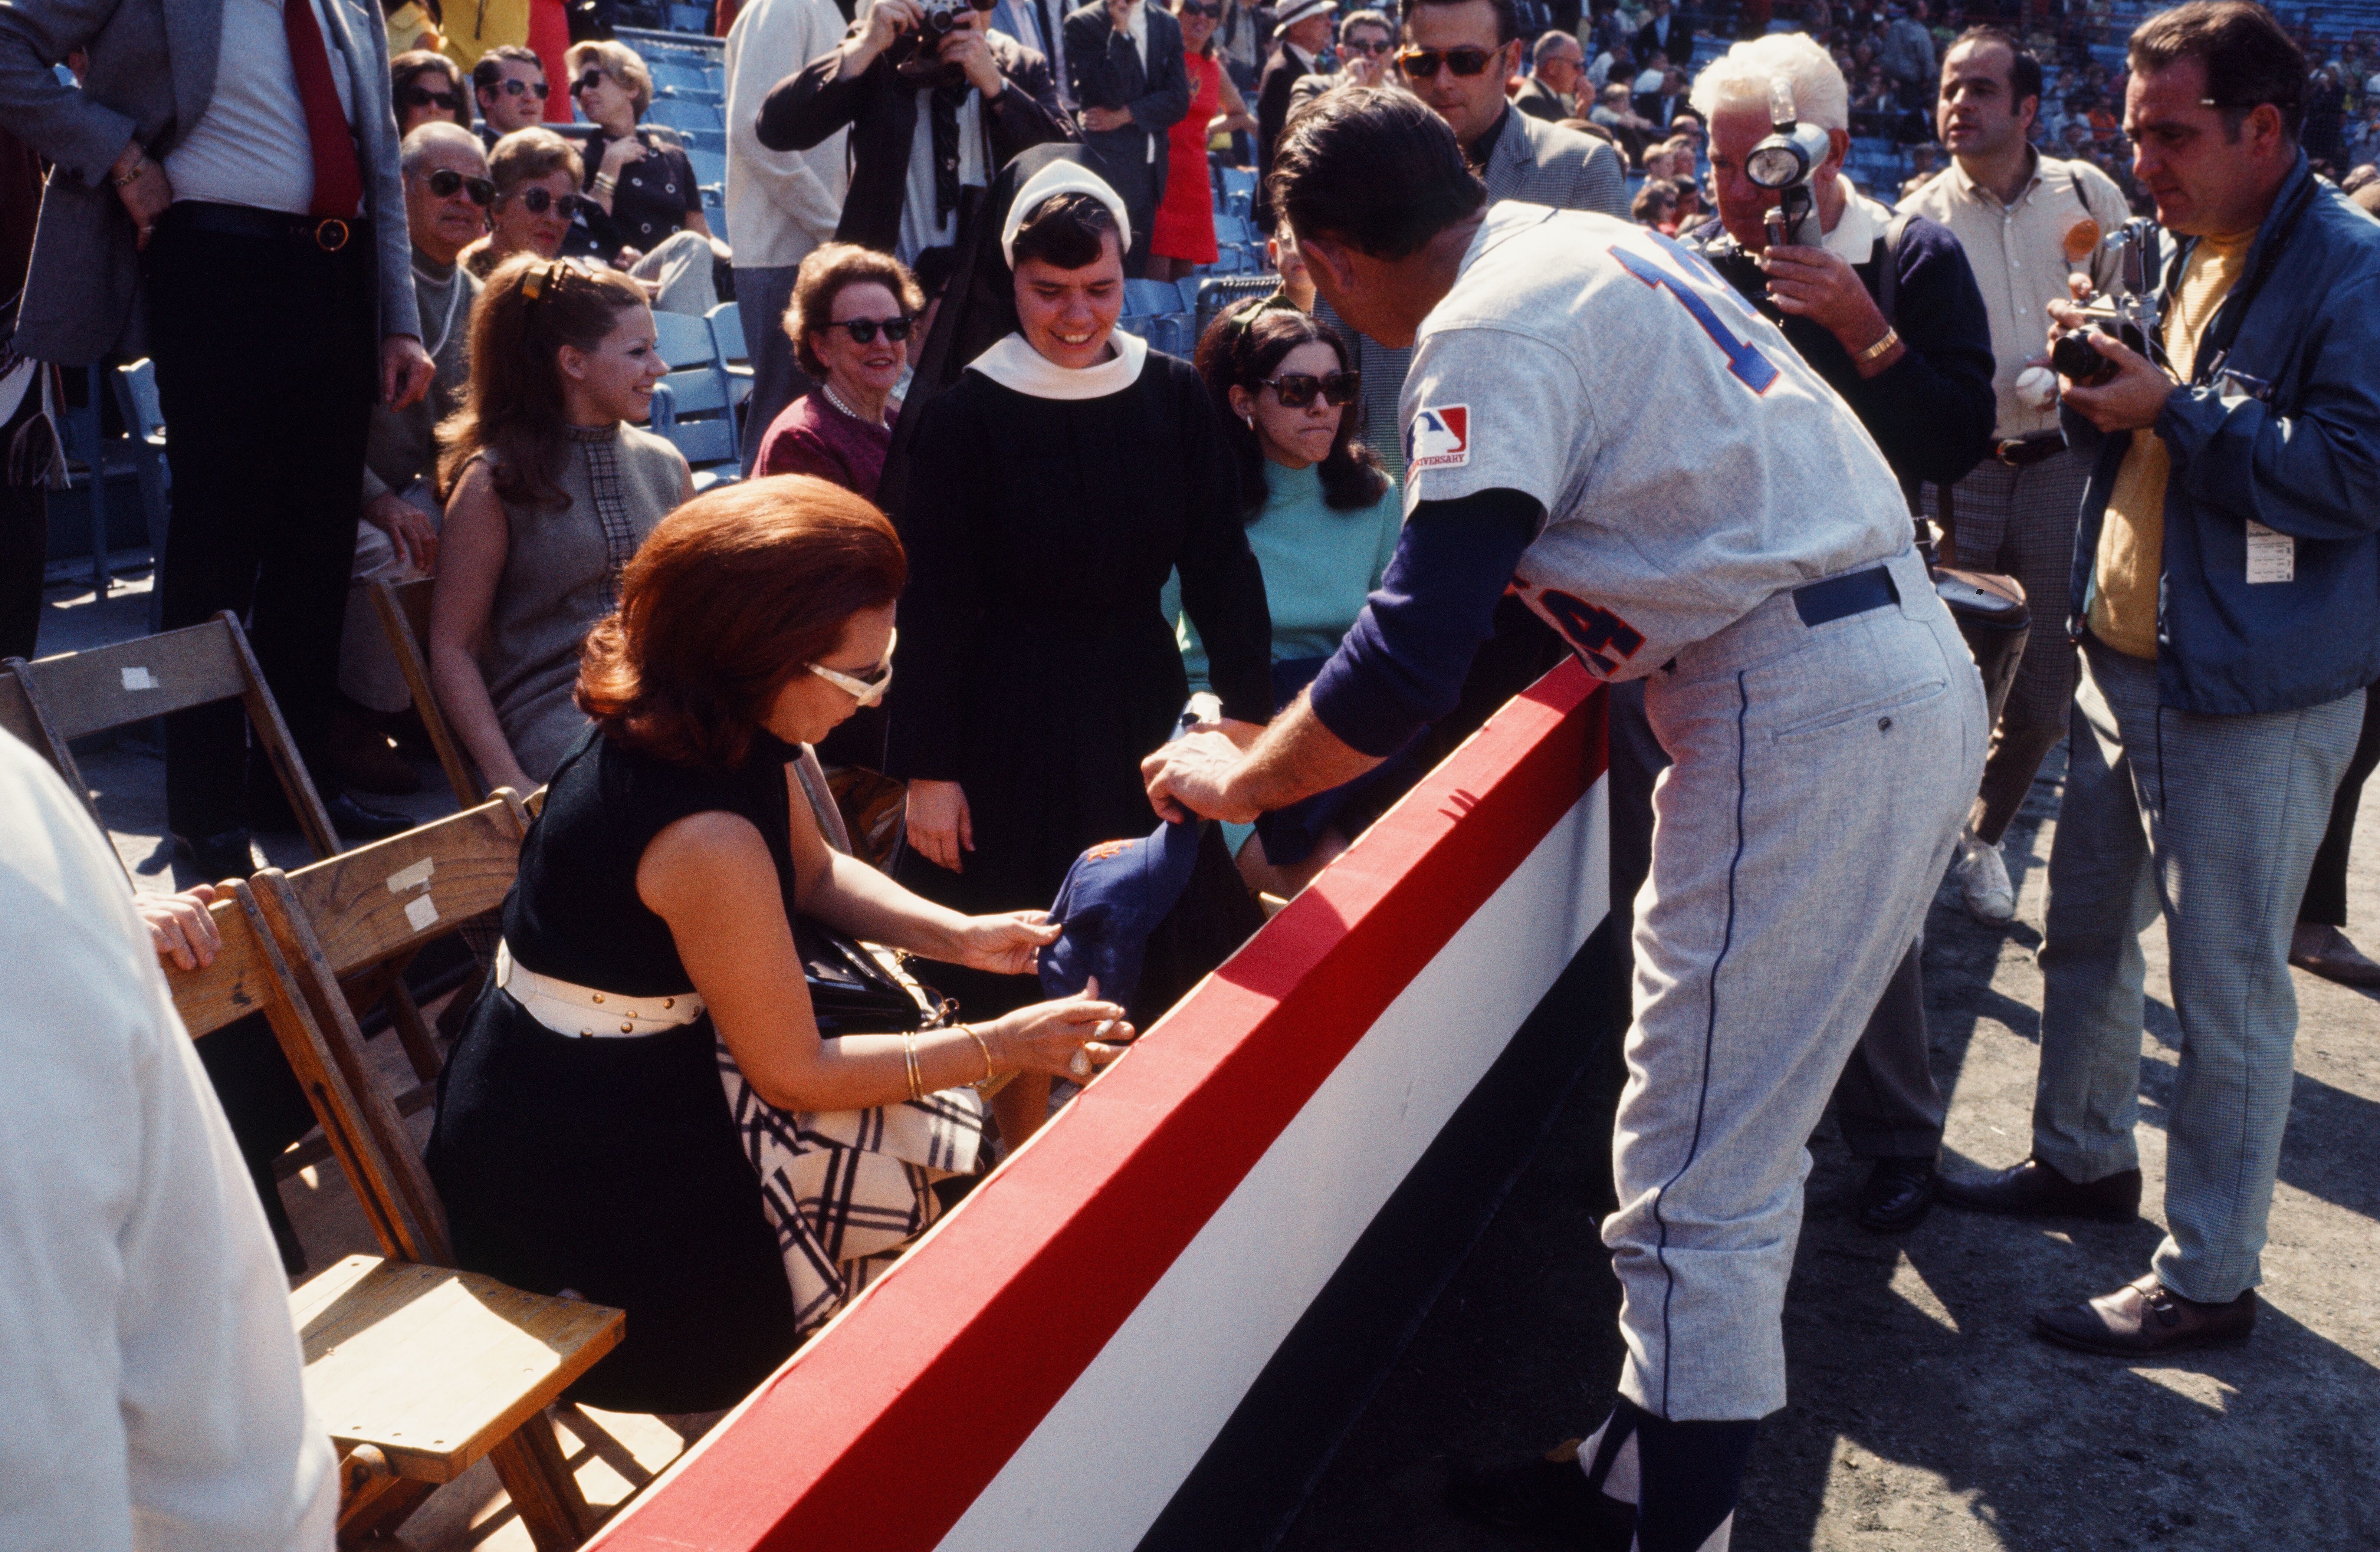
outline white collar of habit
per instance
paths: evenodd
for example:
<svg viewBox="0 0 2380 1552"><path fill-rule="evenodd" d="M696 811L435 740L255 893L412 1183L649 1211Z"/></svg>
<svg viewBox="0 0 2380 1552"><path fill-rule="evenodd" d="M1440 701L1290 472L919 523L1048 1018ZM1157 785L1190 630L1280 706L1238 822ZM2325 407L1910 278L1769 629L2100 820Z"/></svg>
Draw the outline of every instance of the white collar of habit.
<svg viewBox="0 0 2380 1552"><path fill-rule="evenodd" d="M1141 373L1149 350L1146 341L1118 329L1110 334L1116 353L1105 361L1085 369L1064 369L1036 351L1019 332L1007 334L970 363L968 369L1018 393L1041 399L1070 401L1105 397L1133 386Z"/></svg>

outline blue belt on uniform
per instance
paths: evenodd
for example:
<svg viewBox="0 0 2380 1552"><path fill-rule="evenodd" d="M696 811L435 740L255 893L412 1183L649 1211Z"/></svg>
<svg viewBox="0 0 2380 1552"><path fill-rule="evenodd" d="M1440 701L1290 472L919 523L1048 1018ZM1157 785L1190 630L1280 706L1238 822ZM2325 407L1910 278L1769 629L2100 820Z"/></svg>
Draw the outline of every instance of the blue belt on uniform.
<svg viewBox="0 0 2380 1552"><path fill-rule="evenodd" d="M1815 627L1837 620L1900 603L1897 586L1888 568L1881 564L1800 587L1792 594L1797 613L1804 626Z"/></svg>

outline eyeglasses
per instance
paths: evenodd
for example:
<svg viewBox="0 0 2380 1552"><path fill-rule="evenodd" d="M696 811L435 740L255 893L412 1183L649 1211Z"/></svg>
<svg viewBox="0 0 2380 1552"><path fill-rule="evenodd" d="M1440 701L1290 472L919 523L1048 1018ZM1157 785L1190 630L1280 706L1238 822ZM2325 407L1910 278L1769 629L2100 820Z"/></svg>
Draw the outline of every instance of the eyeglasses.
<svg viewBox="0 0 2380 1552"><path fill-rule="evenodd" d="M1382 39L1365 40L1343 40L1340 46L1343 52L1360 54L1368 56L1378 56L1390 54L1393 46L1389 41Z"/></svg>
<svg viewBox="0 0 2380 1552"><path fill-rule="evenodd" d="M855 344L865 345L874 342L880 328L888 341L898 343L906 341L912 333L915 320L905 314L884 320L860 319L831 321L821 327L826 330L841 329L846 331Z"/></svg>
<svg viewBox="0 0 2380 1552"><path fill-rule="evenodd" d="M438 92L415 85L408 85L399 95L399 101L406 106L416 108L435 105L448 112L458 112L463 106L464 99L458 91Z"/></svg>
<svg viewBox="0 0 2380 1552"><path fill-rule="evenodd" d="M571 84L568 90L571 96L577 97L602 84L605 79L601 70L589 69Z"/></svg>
<svg viewBox="0 0 2380 1552"><path fill-rule="evenodd" d="M883 657L865 676L851 675L818 663L808 664L810 672L853 697L861 709L879 704L888 689L892 676L892 655L897 643L897 629L890 634Z"/></svg>
<svg viewBox="0 0 2380 1552"><path fill-rule="evenodd" d="M1177 9L1177 15L1218 18L1222 15L1223 7L1220 3L1203 4L1196 0L1184 0Z"/></svg>
<svg viewBox="0 0 2380 1552"><path fill-rule="evenodd" d="M515 78L507 78L499 83L500 89L504 95L516 97L525 93L532 95L540 102L549 97L549 84L542 79L528 81Z"/></svg>
<svg viewBox="0 0 2380 1552"><path fill-rule="evenodd" d="M551 207L565 220L573 220L579 211L589 206L590 201L582 196L575 194L553 195L542 186L530 186L518 190L514 197L532 214L544 214Z"/></svg>
<svg viewBox="0 0 2380 1552"><path fill-rule="evenodd" d="M1342 406L1354 401L1360 392L1361 375L1359 371L1339 370L1319 377L1310 374L1285 374L1262 382L1260 385L1272 388L1282 406L1294 409L1308 407L1319 394L1326 404L1334 406Z"/></svg>
<svg viewBox="0 0 2380 1552"><path fill-rule="evenodd" d="M484 208L491 203L494 196L494 185L490 179L475 176L467 176L449 169L438 169L428 174L424 181L431 194L440 199L451 198L459 190L467 192L472 203Z"/></svg>
<svg viewBox="0 0 2380 1552"><path fill-rule="evenodd" d="M1433 79L1445 67L1460 78L1476 77L1486 70L1497 52L1466 46L1446 51L1407 48L1394 56L1402 73L1411 80Z"/></svg>

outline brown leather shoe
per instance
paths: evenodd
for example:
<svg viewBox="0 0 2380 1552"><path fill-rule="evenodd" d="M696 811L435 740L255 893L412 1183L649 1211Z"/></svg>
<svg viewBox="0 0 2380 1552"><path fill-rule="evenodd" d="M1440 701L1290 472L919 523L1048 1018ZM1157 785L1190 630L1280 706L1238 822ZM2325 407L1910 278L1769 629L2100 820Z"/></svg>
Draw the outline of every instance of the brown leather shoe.
<svg viewBox="0 0 2380 1552"><path fill-rule="evenodd" d="M2362 953L2339 928L2299 922L2294 928L2289 964L2337 983L2354 988L2380 988L2380 964Z"/></svg>
<svg viewBox="0 0 2380 1552"><path fill-rule="evenodd" d="M2228 1303L2199 1303L2172 1292L2153 1271L2112 1292L2082 1303L2037 1312L2032 1320L2034 1332L2049 1341L2080 1351L2122 1357L2154 1356L2210 1347L2236 1345L2247 1340L2255 1320L2256 1298L2252 1288Z"/></svg>
<svg viewBox="0 0 2380 1552"><path fill-rule="evenodd" d="M1968 1209L2023 1216L2079 1217L2111 1222L2129 1222L2137 1218L2143 1180L2137 1167L2084 1183L2071 1181L2054 1167L2034 1157L2010 1169L1981 1176L1943 1173L1937 1179L1936 1193L1942 1201Z"/></svg>

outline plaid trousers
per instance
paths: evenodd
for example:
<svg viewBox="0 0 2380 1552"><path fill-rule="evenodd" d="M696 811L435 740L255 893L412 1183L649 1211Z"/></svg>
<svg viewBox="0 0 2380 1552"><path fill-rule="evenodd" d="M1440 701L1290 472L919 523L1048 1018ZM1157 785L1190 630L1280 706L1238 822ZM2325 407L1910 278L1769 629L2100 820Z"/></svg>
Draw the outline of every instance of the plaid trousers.
<svg viewBox="0 0 2380 1552"><path fill-rule="evenodd" d="M2074 698L2066 790L2049 863L2040 1063L2033 1123L2034 1155L2071 1179L2089 1182L2135 1166L2145 964L2139 936L2162 914L2167 924L2172 996L2183 1034L2170 1109L2165 1204L2168 1232L2152 1260L2165 1285L2190 1300L2227 1303L2261 1280L2259 1261L2292 1088L2296 1000L2286 958L2301 897L2362 723L2363 692L2302 710L2235 716L2194 715L2159 704L2155 665L2085 638L2082 683Z"/></svg>
<svg viewBox="0 0 2380 1552"><path fill-rule="evenodd" d="M2011 576L2023 587L2032 613L2031 635L1992 735L1980 790L1981 810L1973 826L1979 838L1997 845L2028 794L2042 760L2066 734L2076 678L2076 657L2066 633L2076 530L2092 462L2070 450L2021 469L1988 457L1955 485L1950 533L1957 565ZM1928 486L1926 507L1939 520L1937 488Z"/></svg>

